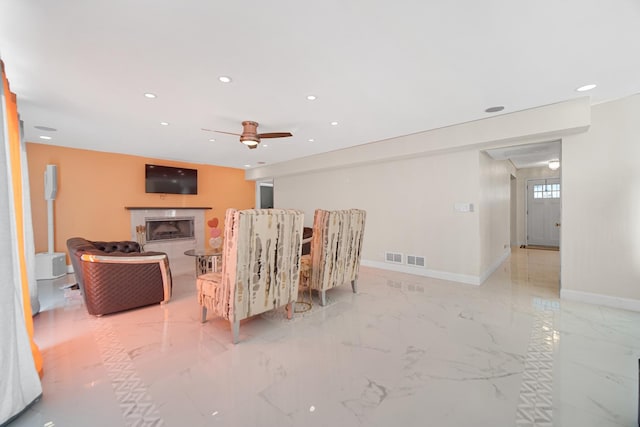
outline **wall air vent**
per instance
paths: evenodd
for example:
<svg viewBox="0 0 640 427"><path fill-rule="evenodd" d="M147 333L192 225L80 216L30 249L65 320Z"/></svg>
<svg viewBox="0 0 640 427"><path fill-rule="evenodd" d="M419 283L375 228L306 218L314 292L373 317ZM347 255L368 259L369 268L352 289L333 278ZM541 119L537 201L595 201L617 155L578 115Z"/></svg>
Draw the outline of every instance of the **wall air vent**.
<svg viewBox="0 0 640 427"><path fill-rule="evenodd" d="M403 256L401 253L385 252L385 261L391 263L402 264Z"/></svg>
<svg viewBox="0 0 640 427"><path fill-rule="evenodd" d="M425 265L425 258L421 256L409 255L407 255L407 265L417 266L420 267L424 267Z"/></svg>

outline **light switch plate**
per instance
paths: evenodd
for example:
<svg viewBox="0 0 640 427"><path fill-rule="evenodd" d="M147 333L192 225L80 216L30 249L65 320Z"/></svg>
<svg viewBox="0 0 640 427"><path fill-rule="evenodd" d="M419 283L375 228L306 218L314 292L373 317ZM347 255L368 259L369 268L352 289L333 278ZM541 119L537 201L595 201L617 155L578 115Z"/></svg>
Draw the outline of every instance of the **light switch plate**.
<svg viewBox="0 0 640 427"><path fill-rule="evenodd" d="M456 202L454 205L454 210L457 212L465 213L472 212L474 211L474 207L472 203L464 202Z"/></svg>

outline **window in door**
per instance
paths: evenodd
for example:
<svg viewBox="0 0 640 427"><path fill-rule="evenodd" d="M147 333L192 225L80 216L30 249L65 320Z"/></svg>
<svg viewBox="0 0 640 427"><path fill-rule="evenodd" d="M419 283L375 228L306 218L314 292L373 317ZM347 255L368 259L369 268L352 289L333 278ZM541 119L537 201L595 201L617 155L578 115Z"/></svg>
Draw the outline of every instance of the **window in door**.
<svg viewBox="0 0 640 427"><path fill-rule="evenodd" d="M554 184L535 184L533 188L533 195L534 199L550 199L548 198L559 199L560 197L560 186L559 182Z"/></svg>

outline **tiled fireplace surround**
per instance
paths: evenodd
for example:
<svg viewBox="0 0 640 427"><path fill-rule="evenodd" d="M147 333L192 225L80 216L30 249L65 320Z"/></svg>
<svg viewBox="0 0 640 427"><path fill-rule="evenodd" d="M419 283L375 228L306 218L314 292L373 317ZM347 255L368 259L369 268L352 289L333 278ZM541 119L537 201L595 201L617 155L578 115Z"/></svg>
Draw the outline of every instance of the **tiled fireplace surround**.
<svg viewBox="0 0 640 427"><path fill-rule="evenodd" d="M137 241L136 230L136 226L145 225L148 219L172 219L193 218L194 222L194 238L188 238L169 240L165 240L154 242L147 242L144 246L144 251L156 251L165 252L168 256L171 270L173 275L190 274L194 274L194 258L184 255L184 252L191 249L203 249L205 245L204 237L205 215L207 208L152 208L146 207L142 208L130 207L126 207L130 212L131 223L130 228L131 236L131 240Z"/></svg>

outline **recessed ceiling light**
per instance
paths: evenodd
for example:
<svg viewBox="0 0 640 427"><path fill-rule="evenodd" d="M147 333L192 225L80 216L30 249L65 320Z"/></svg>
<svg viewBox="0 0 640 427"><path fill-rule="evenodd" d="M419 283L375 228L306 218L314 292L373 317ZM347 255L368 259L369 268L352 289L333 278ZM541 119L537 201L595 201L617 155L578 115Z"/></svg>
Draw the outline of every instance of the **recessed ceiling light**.
<svg viewBox="0 0 640 427"><path fill-rule="evenodd" d="M314 95L309 95L305 98L308 100L312 101L317 99L318 98Z"/></svg>
<svg viewBox="0 0 640 427"><path fill-rule="evenodd" d="M229 83L233 80L230 77L226 76L220 76L218 80L224 83Z"/></svg>
<svg viewBox="0 0 640 427"><path fill-rule="evenodd" d="M308 142L314 142L314 138L310 138L309 140L308 138Z"/></svg>
<svg viewBox="0 0 640 427"><path fill-rule="evenodd" d="M146 93L143 95L147 98L148 98L152 99L158 97L155 94L151 93Z"/></svg>
<svg viewBox="0 0 640 427"><path fill-rule="evenodd" d="M331 124L333 126L337 126L338 124L338 122L336 121L332 121Z"/></svg>
<svg viewBox="0 0 640 427"><path fill-rule="evenodd" d="M159 123L163 126L167 126L170 124L167 122L161 122Z"/></svg>
<svg viewBox="0 0 640 427"><path fill-rule="evenodd" d="M245 164L244 167L247 168L251 167L251 165L249 164Z"/></svg>
<svg viewBox="0 0 640 427"><path fill-rule="evenodd" d="M485 112L489 113L493 113L498 112L504 110L505 107L503 106L493 106L495 107L490 107L485 110Z"/></svg>
<svg viewBox="0 0 640 427"><path fill-rule="evenodd" d="M262 144L263 149L264 148L266 148L270 145L266 144Z"/></svg>
<svg viewBox="0 0 640 427"><path fill-rule="evenodd" d="M214 142L217 141L213 138L209 139L210 142Z"/></svg>
<svg viewBox="0 0 640 427"><path fill-rule="evenodd" d="M34 126L34 128L44 131L46 131L53 132L58 130L55 128L44 126L37 125L39 126Z"/></svg>
<svg viewBox="0 0 640 427"><path fill-rule="evenodd" d="M50 140L53 138L49 136L41 136L38 138L45 140Z"/></svg>
<svg viewBox="0 0 640 427"><path fill-rule="evenodd" d="M576 91L581 92L588 91L593 89L598 86L595 84L589 84L580 87L576 89Z"/></svg>

